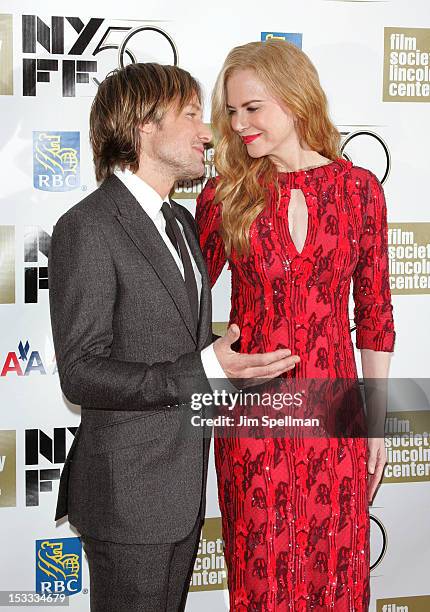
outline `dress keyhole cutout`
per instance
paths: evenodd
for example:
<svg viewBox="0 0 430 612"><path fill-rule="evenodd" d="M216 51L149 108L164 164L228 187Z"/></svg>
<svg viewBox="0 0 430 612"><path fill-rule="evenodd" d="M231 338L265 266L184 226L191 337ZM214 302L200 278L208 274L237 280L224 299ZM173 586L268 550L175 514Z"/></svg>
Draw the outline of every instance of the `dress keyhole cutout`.
<svg viewBox="0 0 430 612"><path fill-rule="evenodd" d="M303 193L301 189L291 189L291 194L288 206L288 221L289 233L292 241L297 252L301 254L303 250L306 239L308 228L308 207Z"/></svg>

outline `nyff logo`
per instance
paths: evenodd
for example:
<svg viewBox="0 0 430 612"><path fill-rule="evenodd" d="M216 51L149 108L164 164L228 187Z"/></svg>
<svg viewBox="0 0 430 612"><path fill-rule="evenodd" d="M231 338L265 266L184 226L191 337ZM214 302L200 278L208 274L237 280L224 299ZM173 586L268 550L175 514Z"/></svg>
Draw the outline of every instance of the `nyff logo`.
<svg viewBox="0 0 430 612"><path fill-rule="evenodd" d="M67 596L79 593L82 589L82 544L78 537L49 540L36 540L36 585L35 589L37 593L50 593L63 594Z"/></svg>
<svg viewBox="0 0 430 612"><path fill-rule="evenodd" d="M25 303L38 303L41 290L48 290L48 261L51 239L51 235L39 226L25 226L24 241L24 262L25 286L24 299Z"/></svg>
<svg viewBox="0 0 430 612"><path fill-rule="evenodd" d="M25 465L33 468L25 470L25 484L26 506L39 506L40 498L40 493L51 493L53 481L59 480L61 472L60 467L52 467L57 464L64 464L69 450L73 442L78 427L70 427L66 428L54 428L52 438L42 430L34 429L25 430Z"/></svg>
<svg viewBox="0 0 430 612"><path fill-rule="evenodd" d="M54 16L43 19L36 15L22 15L22 84L24 96L34 96L52 91L58 92L61 87L63 97L74 97L78 95L94 95L99 84L109 72L116 68L132 62L144 61L148 62L155 61L162 64L178 64L178 54L175 44L170 35L160 27L160 22L143 22L117 19L107 21L102 18L92 18L83 20L79 17Z"/></svg>
<svg viewBox="0 0 430 612"><path fill-rule="evenodd" d="M35 188L43 191L62 192L76 189L80 184L80 132L41 132L33 132L33 159L34 173L33 184Z"/></svg>
<svg viewBox="0 0 430 612"><path fill-rule="evenodd" d="M45 293L45 299L47 303L48 277L48 261L52 229L50 234L39 226L24 226L24 257L23 261L24 271L24 303L29 304L36 304L42 299L41 294ZM15 226L0 226L0 304L14 304L16 299L16 276L17 272L16 259L16 245ZM22 274L22 269L19 269L18 274Z"/></svg>

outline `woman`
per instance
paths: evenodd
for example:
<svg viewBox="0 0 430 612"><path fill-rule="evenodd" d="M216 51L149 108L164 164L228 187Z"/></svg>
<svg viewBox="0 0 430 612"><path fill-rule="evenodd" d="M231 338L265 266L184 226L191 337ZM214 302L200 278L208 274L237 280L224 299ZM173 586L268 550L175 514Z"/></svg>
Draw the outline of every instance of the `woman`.
<svg viewBox="0 0 430 612"><path fill-rule="evenodd" d="M371 172L340 158L340 135L329 119L326 98L313 65L303 52L285 41L253 42L230 51L213 92L212 124L217 138L216 157L218 180L209 181L198 200L196 219L211 280L214 284L228 259L232 274L231 321L241 328L240 351L252 353L286 347L301 358L294 371L295 379L358 379L349 327L348 303L351 278L355 303L356 345L361 351L363 373L366 378L386 378L395 338L388 273L386 208L381 184ZM216 439L215 452L229 582L231 610L236 612L253 611L327 610L357 612L369 609L369 527L368 506L380 479L385 461L384 440L359 438L293 439L263 438Z"/></svg>

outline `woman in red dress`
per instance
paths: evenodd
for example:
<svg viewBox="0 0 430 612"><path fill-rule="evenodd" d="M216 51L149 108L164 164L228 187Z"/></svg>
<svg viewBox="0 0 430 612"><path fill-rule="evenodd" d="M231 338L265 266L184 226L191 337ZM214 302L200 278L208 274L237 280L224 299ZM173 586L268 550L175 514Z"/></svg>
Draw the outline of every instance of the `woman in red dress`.
<svg viewBox="0 0 430 612"><path fill-rule="evenodd" d="M198 199L196 216L204 255L213 285L228 260L232 276L230 323L236 323L241 331L240 352L255 353L286 347L301 358L292 373L296 379L358 379L347 313L351 280L355 304L356 346L360 349L363 373L366 378L386 378L395 338L388 273L386 208L382 187L374 174L340 157L340 135L328 117L327 101L314 66L303 52L284 40L248 44L231 50L218 78L213 95L212 123L217 139L215 163L220 177L209 181ZM215 439L215 454L231 608L235 612L334 610L338 612L359 612L369 609L369 524L368 505L380 480L385 462L384 439L348 438L239 438Z"/></svg>

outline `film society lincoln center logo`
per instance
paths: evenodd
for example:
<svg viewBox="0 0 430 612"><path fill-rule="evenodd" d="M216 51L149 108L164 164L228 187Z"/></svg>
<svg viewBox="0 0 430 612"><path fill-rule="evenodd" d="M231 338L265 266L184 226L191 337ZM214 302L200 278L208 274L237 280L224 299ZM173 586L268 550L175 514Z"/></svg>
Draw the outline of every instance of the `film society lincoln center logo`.
<svg viewBox="0 0 430 612"><path fill-rule="evenodd" d="M80 186L80 132L58 132L34 131L33 136L33 184L35 188L44 191L59 192L70 191Z"/></svg>
<svg viewBox="0 0 430 612"><path fill-rule="evenodd" d="M212 518L206 518L202 531L196 560L190 586L190 592L204 591L221 590L227 589L227 571L223 551L223 542L221 532L221 517L214 517Z"/></svg>
<svg viewBox="0 0 430 612"><path fill-rule="evenodd" d="M82 545L79 537L73 537L69 538L36 540L36 592L44 594L50 593L63 594L67 596L79 593L82 589Z"/></svg>
<svg viewBox="0 0 430 612"><path fill-rule="evenodd" d="M0 507L16 507L16 432L13 430L4 430L0 432Z"/></svg>
<svg viewBox="0 0 430 612"><path fill-rule="evenodd" d="M384 63L383 86L383 102L430 102L430 28L420 28L386 27L384 31Z"/></svg>
<svg viewBox="0 0 430 612"><path fill-rule="evenodd" d="M388 247L390 282L390 287L393 294L401 295L406 294L430 294L430 222L418 222L404 223L390 223L388 231Z"/></svg>
<svg viewBox="0 0 430 612"><path fill-rule="evenodd" d="M12 15L0 14L0 95L13 95L13 28Z"/></svg>
<svg viewBox="0 0 430 612"><path fill-rule="evenodd" d="M396 597L385 599L376 599L376 612L428 612L430 609L430 596L426 595L421 596Z"/></svg>

